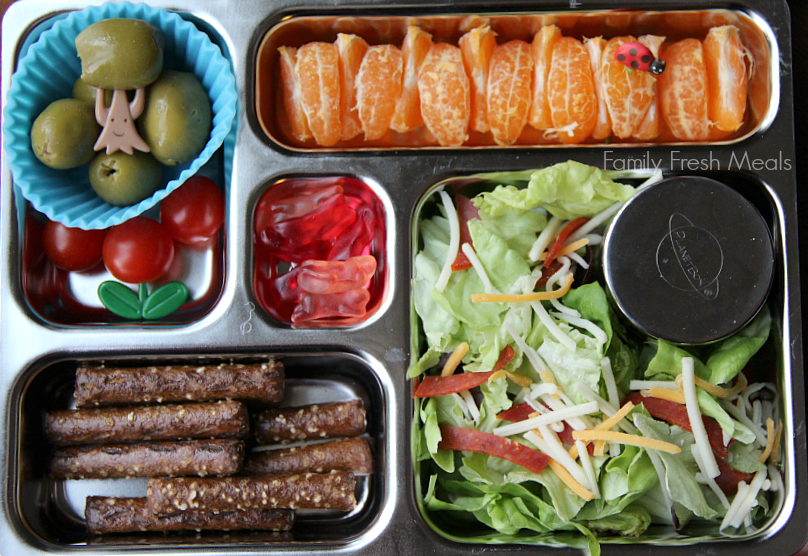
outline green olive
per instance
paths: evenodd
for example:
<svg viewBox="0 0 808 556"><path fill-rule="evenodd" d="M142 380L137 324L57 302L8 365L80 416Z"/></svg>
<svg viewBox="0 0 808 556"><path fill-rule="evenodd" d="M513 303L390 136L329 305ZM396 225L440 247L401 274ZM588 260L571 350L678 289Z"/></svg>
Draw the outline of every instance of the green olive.
<svg viewBox="0 0 808 556"><path fill-rule="evenodd" d="M125 206L137 203L151 196L161 185L162 166L149 154L135 151L130 155L120 151L111 154L99 153L89 164L89 177L91 185L97 194L108 203L115 206Z"/></svg>
<svg viewBox="0 0 808 556"><path fill-rule="evenodd" d="M88 103L94 107L96 100L96 92L99 88L86 84L81 78L77 78L72 89L72 98ZM105 90L105 97L106 105L109 106L111 102L113 91L111 90Z"/></svg>
<svg viewBox="0 0 808 556"><path fill-rule="evenodd" d="M164 38L159 28L143 20L113 18L100 21L89 26L76 37L75 42L82 66L82 79L89 85L104 89L134 89L146 87L157 79L162 70L163 60Z"/></svg>
<svg viewBox="0 0 808 556"><path fill-rule="evenodd" d="M155 158L165 165L172 166L190 161L200 153L208 141L212 125L211 106L205 90L193 74L173 71L165 71L156 82L147 89L146 107L139 121L139 129L142 137L150 147Z"/></svg>
<svg viewBox="0 0 808 556"><path fill-rule="evenodd" d="M57 169L68 169L78 167L90 161L94 155L93 147L101 131L101 127L96 121L93 108L83 102L71 98L58 100L50 104L34 121L31 131L31 143L34 154L44 165Z"/></svg>

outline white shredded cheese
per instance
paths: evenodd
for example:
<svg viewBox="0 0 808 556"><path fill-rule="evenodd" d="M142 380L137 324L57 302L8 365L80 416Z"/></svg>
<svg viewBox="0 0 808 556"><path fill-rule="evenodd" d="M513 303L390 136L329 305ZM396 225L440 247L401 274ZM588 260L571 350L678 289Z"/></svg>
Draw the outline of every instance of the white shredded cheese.
<svg viewBox="0 0 808 556"><path fill-rule="evenodd" d="M548 222L546 227L541 232L529 251L528 256L531 261L538 261L539 257L547 248L550 243L557 235L562 223L562 220L556 217L552 217Z"/></svg>
<svg viewBox="0 0 808 556"><path fill-rule="evenodd" d="M749 490L749 485L744 481L739 481L736 494L731 504L729 509L725 515L719 528L719 532L729 526L738 513L745 500L746 495Z"/></svg>
<svg viewBox="0 0 808 556"><path fill-rule="evenodd" d="M749 486L746 488L743 496L741 496L740 482L738 492L732 504L734 507L736 501L740 496L742 499L736 507L735 515L732 515L732 507L727 513L719 529L720 530L728 526L735 528L739 528L753 508L757 506L757 495L767 477L767 470L761 470L756 473Z"/></svg>
<svg viewBox="0 0 808 556"><path fill-rule="evenodd" d="M682 371L682 387L684 392L688 417L695 440L695 444L699 451L700 457L704 465L703 473L709 478L713 479L721 474L716 461L704 425L698 402L695 383L694 364L692 357L686 357L681 359Z"/></svg>
<svg viewBox="0 0 808 556"><path fill-rule="evenodd" d="M523 387L516 395L513 402L513 405L518 405L524 402L526 397L530 394L530 387Z"/></svg>
<svg viewBox="0 0 808 556"><path fill-rule="evenodd" d="M593 233L585 235L582 239L586 239L589 241L589 245L592 246L600 245L603 240L603 235Z"/></svg>
<svg viewBox="0 0 808 556"><path fill-rule="evenodd" d="M574 353L577 348L576 342L559 328L555 322L545 309L541 303L537 301L529 303L538 316L541 322L556 339L561 344Z"/></svg>
<svg viewBox="0 0 808 556"><path fill-rule="evenodd" d="M625 202L617 202L600 213L594 216L586 223L568 237L568 241L573 242L584 237L604 223L621 209ZM652 175L647 180L637 187L637 191L662 180L662 173L660 169L656 169Z"/></svg>
<svg viewBox="0 0 808 556"><path fill-rule="evenodd" d="M579 425L573 426L572 422L570 422L570 426L575 430L586 430L594 428L593 424L589 418L585 416L581 416L573 420L575 422L581 424ZM564 403L567 407L571 407L577 405L572 399L563 392L563 390L559 390L559 396Z"/></svg>
<svg viewBox="0 0 808 556"><path fill-rule="evenodd" d="M728 446L731 440L732 440L732 436L722 429L722 441L724 446Z"/></svg>
<svg viewBox="0 0 808 556"><path fill-rule="evenodd" d="M605 332L598 326L594 323L586 319L558 312L552 312L552 316L561 320L590 332L599 343L604 345L608 342L608 338Z"/></svg>
<svg viewBox="0 0 808 556"><path fill-rule="evenodd" d="M594 489L590 481L589 477L581 466L571 457L562 444L555 433L546 426L540 426L539 429L542 438L550 449L549 455L566 469L578 483L588 490L593 491Z"/></svg>
<svg viewBox="0 0 808 556"><path fill-rule="evenodd" d="M581 267L585 269L589 269L589 264L581 256L574 252L567 253L567 255L570 259Z"/></svg>
<svg viewBox="0 0 808 556"><path fill-rule="evenodd" d="M583 441L576 440L575 445L577 448L581 463L581 466L586 474L590 484L591 490L595 496L595 498L600 498L600 494L594 467L590 457L586 446Z"/></svg>
<svg viewBox="0 0 808 556"><path fill-rule="evenodd" d="M752 404L752 421L757 425L762 426L763 422L762 417L762 406L760 400L755 400Z"/></svg>
<svg viewBox="0 0 808 556"><path fill-rule="evenodd" d="M610 417L616 413L618 409L615 408L608 402L583 383L580 382L575 384L575 388L578 393L597 404L601 412ZM619 427L625 431L632 434L636 432L636 428L627 419L623 419L618 424Z"/></svg>
<svg viewBox="0 0 808 556"><path fill-rule="evenodd" d="M453 393L452 395L461 410L461 411L466 419L471 419L471 417L466 403L463 397L462 397L457 393Z"/></svg>
<svg viewBox="0 0 808 556"><path fill-rule="evenodd" d="M592 402L559 410L550 412L546 414L524 420L520 422L502 426L495 429L493 433L499 436L509 436L517 434L521 434L541 426L596 412L598 411L597 404Z"/></svg>
<svg viewBox="0 0 808 556"><path fill-rule="evenodd" d="M546 414L552 412L547 407L536 401L530 398L527 398L526 401L530 406L540 414ZM563 431L565 427L564 422L558 422L550 424L550 428L556 432L559 433Z"/></svg>
<svg viewBox="0 0 808 556"><path fill-rule="evenodd" d="M568 403L562 402L560 389L557 396L546 394L541 396L544 403L554 411L559 411L577 405L571 402ZM574 417L566 420L567 422L573 430L585 430L591 427L582 419L587 419L584 417ZM555 431L560 433L560 430Z"/></svg>
<svg viewBox="0 0 808 556"><path fill-rule="evenodd" d="M756 393L761 390L765 387L765 383L753 383L746 388L741 394L744 406L746 408L746 412L750 412L753 411L753 406L750 400L749 401L750 396Z"/></svg>
<svg viewBox="0 0 808 556"><path fill-rule="evenodd" d="M629 390L642 390L654 388L653 387L678 391L679 388L675 381L658 381L636 380L631 380L629 384Z"/></svg>
<svg viewBox="0 0 808 556"><path fill-rule="evenodd" d="M717 496L722 504L727 510L730 508L730 504L726 496L714 479L707 476L706 466L697 445L695 443L690 446L691 452L701 473L697 474L697 481L700 475L703 480Z"/></svg>
<svg viewBox="0 0 808 556"><path fill-rule="evenodd" d="M460 226L458 216L450 197L445 191L441 190L439 193L447 214L450 231L450 241L447 256L435 287L438 291L442 293L447 285L452 272L451 266L457 256L458 250L460 246Z"/></svg>
<svg viewBox="0 0 808 556"><path fill-rule="evenodd" d="M540 372L543 370L547 370L547 367L542 360L536 350L526 344L525 340L518 334L511 323L507 321L503 323L503 327L511 336L528 359L536 372Z"/></svg>
<svg viewBox="0 0 808 556"><path fill-rule="evenodd" d="M782 478L780 473L774 465L770 464L768 466L768 475L771 481L771 486L770 491L774 492L783 491L783 486Z"/></svg>
<svg viewBox="0 0 808 556"><path fill-rule="evenodd" d="M608 357L604 357L601 361L601 370L610 404L616 408L620 407L619 395L613 373L611 362Z"/></svg>
<svg viewBox="0 0 808 556"><path fill-rule="evenodd" d="M464 400L467 406L468 411L471 417L474 422L479 422L480 416L480 412L472 395L470 391L466 390L459 393Z"/></svg>
<svg viewBox="0 0 808 556"><path fill-rule="evenodd" d="M548 383L535 383L530 386L530 391L529 398L535 399L544 395L554 395L558 393L558 388L556 384Z"/></svg>
<svg viewBox="0 0 808 556"><path fill-rule="evenodd" d="M555 285L560 282L562 278L566 276L570 271L571 263L570 259L566 256L560 256L557 260L562 263L562 267L552 275L550 277L547 281L545 286L545 290L549 292L553 290Z"/></svg>
<svg viewBox="0 0 808 556"><path fill-rule="evenodd" d="M485 269L470 243L463 243L461 248L479 277L483 283L486 293L500 293L493 285L488 276Z"/></svg>
<svg viewBox="0 0 808 556"><path fill-rule="evenodd" d="M749 419L743 410L739 407L729 402L726 402L721 404L725 410L743 424L747 426L756 436L756 442L760 444L760 446L766 446L767 440L765 431ZM741 397L738 398L738 403L742 406L743 402Z"/></svg>

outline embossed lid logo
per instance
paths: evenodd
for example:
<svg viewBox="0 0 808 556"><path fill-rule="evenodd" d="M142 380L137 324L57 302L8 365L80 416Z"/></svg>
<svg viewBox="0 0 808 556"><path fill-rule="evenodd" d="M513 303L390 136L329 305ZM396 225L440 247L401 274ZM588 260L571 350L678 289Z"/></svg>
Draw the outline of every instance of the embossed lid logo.
<svg viewBox="0 0 808 556"><path fill-rule="evenodd" d="M661 277L673 288L683 291L694 291L707 300L717 299L719 292L719 276L722 270L724 261L722 248L715 236L706 229L696 226L684 215L674 212L669 219L669 231L661 240L657 249L657 266Z"/></svg>

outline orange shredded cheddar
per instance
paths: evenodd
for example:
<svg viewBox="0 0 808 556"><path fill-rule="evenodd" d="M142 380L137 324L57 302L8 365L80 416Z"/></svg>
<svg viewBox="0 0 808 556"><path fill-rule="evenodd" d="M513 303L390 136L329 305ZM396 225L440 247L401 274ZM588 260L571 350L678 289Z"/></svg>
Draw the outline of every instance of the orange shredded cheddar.
<svg viewBox="0 0 808 556"><path fill-rule="evenodd" d="M696 386L704 390L715 397L724 398L730 398L735 396L744 390L748 385L747 381L743 373L740 373L736 381L735 386L729 389L714 385L698 377L694 377L694 379ZM682 376L681 374L676 378L676 382L680 389L682 389Z"/></svg>
<svg viewBox="0 0 808 556"><path fill-rule="evenodd" d="M554 460L550 460L549 465L550 467L563 482L576 494L587 501L594 499L594 494L585 488L573 478L565 468L561 464Z"/></svg>
<svg viewBox="0 0 808 556"><path fill-rule="evenodd" d="M610 429L616 425L634 408L634 404L632 402L628 401L612 416L602 422L594 427L593 431L605 431ZM605 446L605 441L597 440L595 447L595 455L603 455L603 450ZM577 446L573 446L568 452L574 460L579 456ZM600 453L597 452L600 448Z"/></svg>
<svg viewBox="0 0 808 556"><path fill-rule="evenodd" d="M523 387L528 387L532 384L532 380L528 377L514 373L510 371L502 370L497 371L490 376L487 382L489 384L494 380L500 378L505 377L509 379L516 384Z"/></svg>
<svg viewBox="0 0 808 556"><path fill-rule="evenodd" d="M769 460L770 460L770 463L775 464L779 459L778 451L782 433L783 429L783 425L782 420L779 420L778 426Z"/></svg>
<svg viewBox="0 0 808 556"><path fill-rule="evenodd" d="M447 361L441 373L441 376L451 376L469 350L469 346L466 342L462 342L453 352Z"/></svg>
<svg viewBox="0 0 808 556"><path fill-rule="evenodd" d="M653 397L668 400L682 405L686 404L684 394L681 390L677 391L658 387L653 387L647 390L641 390L640 394L646 397Z"/></svg>
<svg viewBox="0 0 808 556"><path fill-rule="evenodd" d="M766 447L764 451L758 458L759 462L763 463L769 458L773 451L774 444L775 438L775 434L774 421L769 417L766 422L767 436L767 443Z"/></svg>
<svg viewBox="0 0 808 556"><path fill-rule="evenodd" d="M566 245L562 247L559 251L556 256L563 256L569 254L582 248L589 244L589 238L583 238L576 241ZM545 260L549 252L546 251L540 255L538 260L541 261Z"/></svg>
<svg viewBox="0 0 808 556"><path fill-rule="evenodd" d="M652 449L658 450L673 454L680 453L682 448L674 444L631 434L623 433L612 431L603 431L589 430L587 431L573 431L573 438L577 440L602 440Z"/></svg>
<svg viewBox="0 0 808 556"><path fill-rule="evenodd" d="M573 278L572 274L568 274L563 285L560 289L549 292L535 292L524 294L472 294L471 297L472 302L492 302L515 303L542 301L561 298L568 293L573 282Z"/></svg>

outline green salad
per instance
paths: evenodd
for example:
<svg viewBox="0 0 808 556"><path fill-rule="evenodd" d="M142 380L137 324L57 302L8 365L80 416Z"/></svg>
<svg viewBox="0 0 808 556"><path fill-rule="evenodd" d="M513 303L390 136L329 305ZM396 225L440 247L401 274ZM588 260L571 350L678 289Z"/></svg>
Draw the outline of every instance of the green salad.
<svg viewBox="0 0 808 556"><path fill-rule="evenodd" d="M490 187L471 197L438 189L421 211L412 290L420 340L408 376L413 379L414 414L412 436L418 502L426 519L450 538L475 542L579 545L599 554L599 537L636 539L655 523L686 535L700 524L711 526L712 535L748 535L763 521L783 487L780 468L782 428L779 393L761 370L775 358L766 350L773 318L766 306L740 333L709 346L681 347L635 333L620 323L590 268L607 223L638 188L617 182L621 175L571 161L536 171L486 175ZM660 180L658 172L638 187Z"/></svg>

